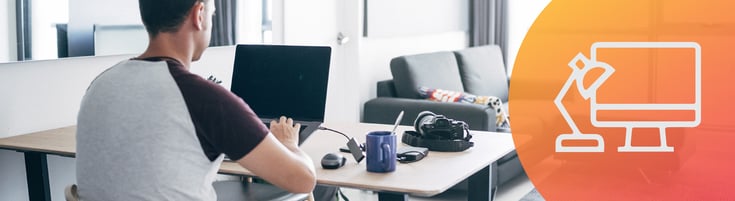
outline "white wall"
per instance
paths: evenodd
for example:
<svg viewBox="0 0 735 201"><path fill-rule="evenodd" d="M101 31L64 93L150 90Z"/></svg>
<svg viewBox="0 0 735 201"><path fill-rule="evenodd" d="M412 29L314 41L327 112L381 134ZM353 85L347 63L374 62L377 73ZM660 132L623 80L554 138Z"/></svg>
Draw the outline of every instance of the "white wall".
<svg viewBox="0 0 735 201"><path fill-rule="evenodd" d="M508 55L507 54L508 75L511 75L517 54L528 30L542 10L549 4L551 0L508 0L508 45L507 49Z"/></svg>
<svg viewBox="0 0 735 201"><path fill-rule="evenodd" d="M371 37L385 37L408 36L435 34L458 31L466 31L469 27L469 20L468 16L469 4L469 0L401 0L397 1L393 0L371 0L367 2L367 35Z"/></svg>
<svg viewBox="0 0 735 201"><path fill-rule="evenodd" d="M69 37L68 41L69 45L69 56L84 55L93 55L94 51L93 38L93 28L94 24L120 25L129 24L142 24L140 17L138 4L138 0L119 0L111 1L89 0L71 0L69 3L69 20L68 31Z"/></svg>

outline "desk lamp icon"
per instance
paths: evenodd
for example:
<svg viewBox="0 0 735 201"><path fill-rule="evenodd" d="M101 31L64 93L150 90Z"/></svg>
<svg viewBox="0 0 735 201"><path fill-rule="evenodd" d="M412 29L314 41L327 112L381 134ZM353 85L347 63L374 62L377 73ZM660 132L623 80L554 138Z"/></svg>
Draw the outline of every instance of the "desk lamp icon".
<svg viewBox="0 0 735 201"><path fill-rule="evenodd" d="M577 89L586 100L596 96L596 91L600 86L615 70L609 65L603 62L593 61L585 57L582 53L578 53L576 57L567 65L573 70L571 74L554 101L557 107L560 111L563 117L572 129L572 134L561 134L556 139L556 152L604 152L604 141L601 135L597 134L583 134L576 125L567 110L563 105L562 100L575 81L576 83ZM601 76L591 84L588 88L584 88L584 76L590 71L597 68L600 68L604 70ZM595 146L563 146L562 142L566 140L595 140L598 144ZM576 64L581 62L584 65L580 67Z"/></svg>
<svg viewBox="0 0 735 201"><path fill-rule="evenodd" d="M556 139L556 152L604 152L604 140L600 134L583 134L579 129L562 103L563 98L576 81L577 89L584 98L590 100L590 119L594 127L621 127L626 129L625 145L618 147L618 152L673 152L674 148L667 145L666 138L666 127L697 127L701 121L701 46L695 42L597 42L592 45L590 59L586 58L582 53L578 53L568 64L573 70L554 102L564 118L572 129L572 134L560 134ZM635 49L691 49L694 53L694 103L672 103L614 104L597 102L597 90L616 70L607 63L597 61L597 49ZM694 120L678 121L659 120L649 121L608 121L598 120L598 111L694 111ZM659 128L660 146L631 146L632 128ZM587 72L601 67L604 71L588 88L584 88L584 79ZM597 146L563 146L562 142L570 140L597 140ZM583 66L576 66L581 62Z"/></svg>

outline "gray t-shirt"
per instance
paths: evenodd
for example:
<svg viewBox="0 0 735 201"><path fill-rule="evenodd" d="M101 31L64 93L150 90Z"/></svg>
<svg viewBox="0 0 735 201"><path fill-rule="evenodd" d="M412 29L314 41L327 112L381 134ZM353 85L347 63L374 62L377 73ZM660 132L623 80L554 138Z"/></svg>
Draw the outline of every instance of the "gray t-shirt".
<svg viewBox="0 0 735 201"><path fill-rule="evenodd" d="M172 58L158 57L123 61L103 72L90 85L82 101L77 123L77 181L80 198L86 200L217 200L212 184L225 153L234 160L242 158L258 145L269 131L243 100L222 87L189 72L181 63Z"/></svg>

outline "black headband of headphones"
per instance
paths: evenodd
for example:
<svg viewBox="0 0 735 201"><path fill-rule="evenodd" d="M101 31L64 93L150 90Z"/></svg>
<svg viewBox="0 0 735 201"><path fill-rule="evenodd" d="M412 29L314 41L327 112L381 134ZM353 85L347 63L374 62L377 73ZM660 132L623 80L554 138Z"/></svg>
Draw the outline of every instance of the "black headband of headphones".
<svg viewBox="0 0 735 201"><path fill-rule="evenodd" d="M425 147L432 151L453 152L458 152L466 150L472 147L474 143L467 140L447 140L427 139L423 138L420 134L414 131L405 131L402 137L402 142L409 145L417 147Z"/></svg>

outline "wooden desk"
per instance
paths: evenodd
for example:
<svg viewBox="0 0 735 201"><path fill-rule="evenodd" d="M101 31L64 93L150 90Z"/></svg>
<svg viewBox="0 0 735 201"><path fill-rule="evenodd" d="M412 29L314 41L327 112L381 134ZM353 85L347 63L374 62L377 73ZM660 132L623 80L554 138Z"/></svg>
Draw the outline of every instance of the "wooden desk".
<svg viewBox="0 0 735 201"><path fill-rule="evenodd" d="M497 170L495 161L515 149L511 135L488 132L472 131L475 147L463 152L430 152L427 157L420 161L407 164L398 163L396 171L389 173L371 173L366 171L366 161L357 164L351 155L342 153L348 160L347 164L341 168L334 170L321 169L320 160L323 155L330 152L339 153L338 148L345 145L346 139L340 135L329 131L317 130L300 147L313 159L317 173L317 183L321 184L378 191L380 200L406 200L408 195L431 196L441 193L465 179L469 178L468 200L492 200L496 189ZM74 157L76 145L75 138L76 126L55 129L0 139L0 148L24 152L25 157L30 200L50 200L46 154ZM325 124L324 126L343 132L355 138L363 143L367 132L377 130L390 130L392 125L368 124ZM232 162L224 162L221 166L219 172L224 174L256 176L247 170ZM402 126L398 128L399 139L404 130L412 130L411 127ZM399 142L399 147L408 146Z"/></svg>
<svg viewBox="0 0 735 201"><path fill-rule="evenodd" d="M67 127L4 138L0 138L0 149L5 149L18 151L24 153L27 183L29 196L29 200L34 201L51 201L48 172L47 159L47 154L59 155L69 157L74 157L76 152L76 143L75 138L76 130L76 126Z"/></svg>

